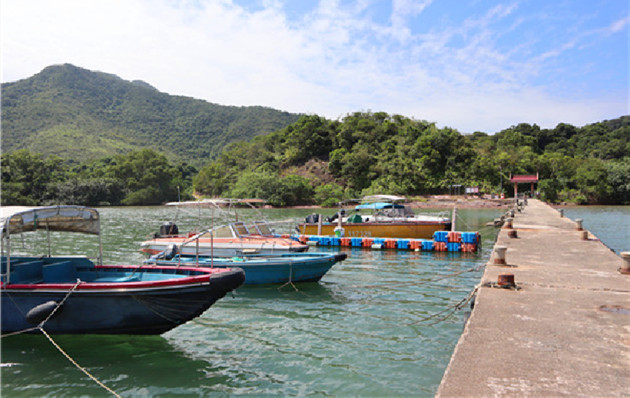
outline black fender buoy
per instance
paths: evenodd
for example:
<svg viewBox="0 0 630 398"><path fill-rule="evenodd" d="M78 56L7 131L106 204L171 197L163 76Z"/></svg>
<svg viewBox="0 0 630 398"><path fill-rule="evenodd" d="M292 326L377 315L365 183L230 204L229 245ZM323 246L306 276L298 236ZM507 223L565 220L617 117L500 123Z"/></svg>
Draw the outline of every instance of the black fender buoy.
<svg viewBox="0 0 630 398"><path fill-rule="evenodd" d="M49 301L42 304L36 306L27 312L26 316L26 320L30 323L34 325L38 325L48 317L57 307L58 303L54 301Z"/></svg>
<svg viewBox="0 0 630 398"><path fill-rule="evenodd" d="M343 261L347 258L347 254L345 253L338 253L334 255L335 260L338 261Z"/></svg>

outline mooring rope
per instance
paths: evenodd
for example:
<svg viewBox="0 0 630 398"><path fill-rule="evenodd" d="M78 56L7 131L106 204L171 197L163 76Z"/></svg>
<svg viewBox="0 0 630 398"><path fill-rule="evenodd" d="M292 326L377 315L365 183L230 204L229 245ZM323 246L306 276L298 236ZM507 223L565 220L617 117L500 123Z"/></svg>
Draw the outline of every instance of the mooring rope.
<svg viewBox="0 0 630 398"><path fill-rule="evenodd" d="M7 334L0 336L2 338L11 336L30 332L35 330L39 330L53 345L58 351L68 359L71 363L85 374L96 383L114 396L120 398L122 397L100 381L81 366L61 348L43 328L45 324L65 302L78 287L83 282L78 278L77 281L64 297L60 303L58 303L51 313L37 326ZM9 295L14 303L15 303L11 296Z"/></svg>
<svg viewBox="0 0 630 398"><path fill-rule="evenodd" d="M278 288L278 290L280 290L285 286L289 284L293 287L296 292L299 291L297 287L295 285L292 280L293 267L293 263L294 262L290 261L289 278L289 280Z"/></svg>
<svg viewBox="0 0 630 398"><path fill-rule="evenodd" d="M55 347L60 352L74 365L86 375L101 387L116 397L121 398L121 396L114 391L103 383L81 366L60 347L45 331L42 327L37 327Z"/></svg>
<svg viewBox="0 0 630 398"><path fill-rule="evenodd" d="M37 326L6 334L0 336L0 338L8 337L21 334L30 332L36 330L44 325L67 299L70 295L70 294L74 292L78 286L82 281L79 279L77 279L77 283L71 288L61 302L57 304L53 311ZM7 293L7 295L11 300L20 313L24 316L26 316L22 310L17 304L13 298L11 294Z"/></svg>
<svg viewBox="0 0 630 398"><path fill-rule="evenodd" d="M482 264L475 267L469 268L444 275L418 283L414 281L410 281L397 283L388 284L388 287L422 286L424 285L459 276L465 273L476 272L482 269L486 265ZM369 288L379 288L383 285L352 285L352 287ZM421 275L418 273L408 272L408 274Z"/></svg>
<svg viewBox="0 0 630 398"><path fill-rule="evenodd" d="M62 300L54 309L38 326L41 329L44 325L56 312L65 302L68 298L77 288L82 282L79 278L77 281L74 286L70 289L66 295Z"/></svg>
<svg viewBox="0 0 630 398"><path fill-rule="evenodd" d="M406 326L416 325L416 324L427 321L447 312L451 311L445 316L432 323L428 324L430 326L434 325L447 319L451 317L455 312L459 310L471 300L479 289L480 285L476 285L469 295L454 305L447 308L443 310L413 322L407 324Z"/></svg>

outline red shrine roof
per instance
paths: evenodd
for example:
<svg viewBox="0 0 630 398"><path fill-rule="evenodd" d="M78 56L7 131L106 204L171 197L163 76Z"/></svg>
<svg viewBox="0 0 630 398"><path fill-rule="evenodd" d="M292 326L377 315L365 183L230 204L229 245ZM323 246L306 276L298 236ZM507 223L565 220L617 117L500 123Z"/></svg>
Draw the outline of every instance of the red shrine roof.
<svg viewBox="0 0 630 398"><path fill-rule="evenodd" d="M511 183L529 183L538 182L538 175L515 175L510 178Z"/></svg>

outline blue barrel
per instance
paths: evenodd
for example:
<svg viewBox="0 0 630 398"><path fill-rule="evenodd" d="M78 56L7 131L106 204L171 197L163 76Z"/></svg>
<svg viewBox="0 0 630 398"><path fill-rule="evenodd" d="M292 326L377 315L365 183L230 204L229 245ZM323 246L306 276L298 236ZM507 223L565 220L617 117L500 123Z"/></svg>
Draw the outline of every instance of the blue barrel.
<svg viewBox="0 0 630 398"><path fill-rule="evenodd" d="M462 238L462 243L466 243L475 244L477 243L477 232L462 232L461 236Z"/></svg>
<svg viewBox="0 0 630 398"><path fill-rule="evenodd" d="M310 236L309 235L308 240L311 241L315 242L320 243L321 239L321 237L319 236Z"/></svg>
<svg viewBox="0 0 630 398"><path fill-rule="evenodd" d="M425 251L433 251L433 248L434 242L430 240L423 240L422 243L422 250Z"/></svg>
<svg viewBox="0 0 630 398"><path fill-rule="evenodd" d="M447 242L448 235L448 231L435 231L434 234L434 241L439 242Z"/></svg>
<svg viewBox="0 0 630 398"><path fill-rule="evenodd" d="M460 252L461 250L461 243L455 242L451 242L447 243L447 250L450 252Z"/></svg>
<svg viewBox="0 0 630 398"><path fill-rule="evenodd" d="M398 239L397 242L397 248L400 249L409 249L409 239Z"/></svg>
<svg viewBox="0 0 630 398"><path fill-rule="evenodd" d="M362 245L362 238L358 237L354 237L356 238L351 238L351 246L356 247L361 247Z"/></svg>
<svg viewBox="0 0 630 398"><path fill-rule="evenodd" d="M332 245L331 244L331 238L327 237L320 237L319 241L319 245L328 246Z"/></svg>
<svg viewBox="0 0 630 398"><path fill-rule="evenodd" d="M338 237L333 237L331 238L330 239L330 245L335 246L340 246L340 238Z"/></svg>
<svg viewBox="0 0 630 398"><path fill-rule="evenodd" d="M373 244L384 245L385 243L385 239L383 238L374 238L373 240Z"/></svg>

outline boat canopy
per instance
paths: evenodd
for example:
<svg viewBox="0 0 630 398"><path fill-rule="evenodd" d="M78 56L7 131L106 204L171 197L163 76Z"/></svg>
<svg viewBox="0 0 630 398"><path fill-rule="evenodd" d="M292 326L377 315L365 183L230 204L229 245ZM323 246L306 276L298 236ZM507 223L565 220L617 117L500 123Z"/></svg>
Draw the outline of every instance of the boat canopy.
<svg viewBox="0 0 630 398"><path fill-rule="evenodd" d="M405 206L398 204L383 202L376 202L372 203L367 203L355 206L355 210L362 210L369 209L373 210L392 209L403 209Z"/></svg>
<svg viewBox="0 0 630 398"><path fill-rule="evenodd" d="M97 209L80 206L65 205L67 206L52 206L32 207L14 206L0 207L0 229L2 232L2 236L42 229L50 231L56 231L77 232L98 235L100 232L100 221Z"/></svg>
<svg viewBox="0 0 630 398"><path fill-rule="evenodd" d="M369 196L365 196L363 199L364 202L389 202L404 201L407 199L406 198L402 196L390 195L371 195Z"/></svg>

